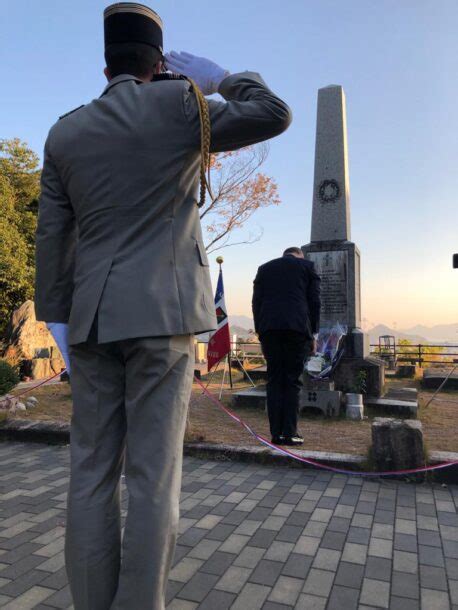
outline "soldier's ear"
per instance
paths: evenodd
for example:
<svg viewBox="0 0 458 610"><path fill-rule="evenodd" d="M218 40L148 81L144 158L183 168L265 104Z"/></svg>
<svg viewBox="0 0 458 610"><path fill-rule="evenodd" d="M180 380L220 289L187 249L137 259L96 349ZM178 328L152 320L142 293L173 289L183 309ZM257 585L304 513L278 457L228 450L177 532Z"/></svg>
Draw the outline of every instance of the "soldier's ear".
<svg viewBox="0 0 458 610"><path fill-rule="evenodd" d="M107 79L107 81L110 81L111 80L111 76L109 71L107 67L105 67L104 70L104 74Z"/></svg>

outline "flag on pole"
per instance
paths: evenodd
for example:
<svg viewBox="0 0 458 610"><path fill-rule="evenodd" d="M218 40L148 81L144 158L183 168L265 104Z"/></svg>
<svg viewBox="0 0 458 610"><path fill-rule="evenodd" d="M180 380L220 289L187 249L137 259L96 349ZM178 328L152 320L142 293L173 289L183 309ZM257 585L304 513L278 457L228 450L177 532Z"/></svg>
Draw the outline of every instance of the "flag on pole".
<svg viewBox="0 0 458 610"><path fill-rule="evenodd" d="M230 353L230 337L227 311L225 303L222 269L220 269L215 297L215 306L218 325L216 330L210 335L207 353L208 371L223 358Z"/></svg>

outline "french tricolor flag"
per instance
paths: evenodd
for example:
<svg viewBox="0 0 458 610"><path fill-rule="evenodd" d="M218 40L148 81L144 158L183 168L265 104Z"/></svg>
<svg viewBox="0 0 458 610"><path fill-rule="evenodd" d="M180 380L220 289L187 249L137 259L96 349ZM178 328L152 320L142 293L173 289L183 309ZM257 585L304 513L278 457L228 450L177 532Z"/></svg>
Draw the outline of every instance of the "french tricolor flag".
<svg viewBox="0 0 458 610"><path fill-rule="evenodd" d="M218 325L216 330L210 335L207 352L208 370L209 371L230 352L230 339L229 324L225 302L222 269L220 269L215 297L215 306Z"/></svg>

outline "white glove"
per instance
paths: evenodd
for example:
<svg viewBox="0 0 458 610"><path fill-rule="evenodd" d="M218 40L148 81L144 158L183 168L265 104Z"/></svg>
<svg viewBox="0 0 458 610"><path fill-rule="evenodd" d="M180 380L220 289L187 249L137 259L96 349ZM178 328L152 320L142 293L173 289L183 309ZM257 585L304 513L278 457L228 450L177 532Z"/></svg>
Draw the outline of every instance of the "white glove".
<svg viewBox="0 0 458 610"><path fill-rule="evenodd" d="M230 75L229 71L222 68L212 61L202 57L198 57L186 52L179 52L172 51L169 53L165 54L165 64L168 70L174 73L182 74L193 79L205 95L210 95L217 92L219 85L223 79Z"/></svg>
<svg viewBox="0 0 458 610"><path fill-rule="evenodd" d="M64 323L47 323L47 326L53 337L58 347L65 362L68 374L70 374L70 361L68 351L68 324Z"/></svg>

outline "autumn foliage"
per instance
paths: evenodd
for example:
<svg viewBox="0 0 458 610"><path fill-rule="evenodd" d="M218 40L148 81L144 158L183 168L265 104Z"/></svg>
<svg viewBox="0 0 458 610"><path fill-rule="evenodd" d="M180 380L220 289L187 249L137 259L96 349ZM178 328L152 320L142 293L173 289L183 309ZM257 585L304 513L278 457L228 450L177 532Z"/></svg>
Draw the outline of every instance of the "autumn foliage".
<svg viewBox="0 0 458 610"><path fill-rule="evenodd" d="M265 143L236 151L213 155L211 161L211 197L207 195L207 202L201 212L201 220L207 237L206 242L207 251L213 252L222 248L242 243L252 243L260 238L262 231L245 235L238 241L232 241L233 234L244 226L256 210L280 203L277 185L272 178L258 170L266 160L268 153L268 147Z"/></svg>

